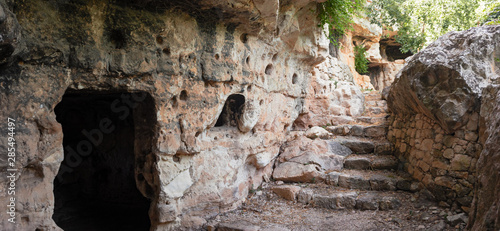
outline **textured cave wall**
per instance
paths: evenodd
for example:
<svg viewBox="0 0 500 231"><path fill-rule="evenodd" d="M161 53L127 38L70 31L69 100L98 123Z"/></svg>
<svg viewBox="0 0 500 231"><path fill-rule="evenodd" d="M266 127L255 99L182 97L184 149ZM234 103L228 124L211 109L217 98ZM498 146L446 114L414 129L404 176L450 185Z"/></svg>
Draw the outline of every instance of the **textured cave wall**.
<svg viewBox="0 0 500 231"><path fill-rule="evenodd" d="M1 226L21 230L58 230L51 217L54 209L53 183L63 158L63 131L55 116L54 109L68 89L74 92L147 92L152 98L156 121L150 125L136 126L135 133L143 131L154 132L149 145L136 141L136 184L143 195L151 200L150 215L153 230L167 230L181 227L200 227L206 218L235 207L244 199L252 185L259 185L263 177L270 174L273 160L277 155L286 133L300 113L309 82L311 66L323 61L328 51L328 44L323 44L322 33L317 27L312 11L317 3L313 1L265 1L243 2L195 1L189 4L182 1L166 3L162 1L76 1L9 0L0 2L9 18L2 25L2 34L16 39L5 40L3 44L14 48L0 69L0 117L3 122L9 117L16 119L17 160L17 222L14 226L7 222L7 213L0 214ZM233 94L243 95L246 104L239 108L238 124L214 127L228 97ZM8 201L6 178L1 178L0 197L2 202ZM2 152L8 147L3 129L0 144ZM2 159L1 168L4 173L6 161Z"/></svg>

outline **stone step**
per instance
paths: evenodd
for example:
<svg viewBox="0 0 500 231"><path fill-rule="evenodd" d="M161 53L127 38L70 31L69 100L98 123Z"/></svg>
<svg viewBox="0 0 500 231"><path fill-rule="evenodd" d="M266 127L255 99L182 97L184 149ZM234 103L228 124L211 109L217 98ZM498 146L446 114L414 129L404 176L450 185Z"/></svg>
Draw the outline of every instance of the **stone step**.
<svg viewBox="0 0 500 231"><path fill-rule="evenodd" d="M376 146L374 141L369 139L350 136L339 136L335 138L332 140L336 141L352 150L353 154L366 154L373 153L375 149L375 145Z"/></svg>
<svg viewBox="0 0 500 231"><path fill-rule="evenodd" d="M375 91L373 92L365 93L365 102L368 101L374 101L383 100L382 97L381 93L377 92L379 91Z"/></svg>
<svg viewBox="0 0 500 231"><path fill-rule="evenodd" d="M366 107L365 110L365 114L368 114L376 116L387 116L388 114L388 110L387 108L375 107Z"/></svg>
<svg viewBox="0 0 500 231"><path fill-rule="evenodd" d="M365 105L368 107L381 107L383 108L387 107L387 101L383 100L372 100L370 101L365 101Z"/></svg>
<svg viewBox="0 0 500 231"><path fill-rule="evenodd" d="M337 136L331 140L338 142L343 145L349 148L355 154L365 154L386 155L391 155L393 150L393 145L386 140L376 140L367 138L352 136Z"/></svg>
<svg viewBox="0 0 500 231"><path fill-rule="evenodd" d="M416 191L419 189L418 182L414 182L406 173L395 172L391 171L371 170L349 170L345 169L340 172L329 172L325 178L325 182L330 185L337 186L348 189L370 190L377 191L393 191L397 190L412 191Z"/></svg>
<svg viewBox="0 0 500 231"><path fill-rule="evenodd" d="M367 170L370 169L375 170L394 169L398 169L398 161L396 157L389 155L384 156L372 155L348 155L344 160L344 168L349 169Z"/></svg>
<svg viewBox="0 0 500 231"><path fill-rule="evenodd" d="M367 137L370 138L386 137L388 129L388 124L383 124L381 125L347 125L329 126L325 129L334 135L349 136Z"/></svg>
<svg viewBox="0 0 500 231"><path fill-rule="evenodd" d="M360 124L360 123L365 124L369 124L373 125L384 124L388 123L388 118L387 120L388 115L384 116L374 117L364 115L364 116L354 118L354 122Z"/></svg>
<svg viewBox="0 0 500 231"><path fill-rule="evenodd" d="M297 198L297 202L305 204L309 204L314 207L325 208L335 210L351 209L366 210L388 210L400 208L401 203L397 192L382 192L350 190L342 190L319 186L313 186L308 188L304 188L298 192Z"/></svg>

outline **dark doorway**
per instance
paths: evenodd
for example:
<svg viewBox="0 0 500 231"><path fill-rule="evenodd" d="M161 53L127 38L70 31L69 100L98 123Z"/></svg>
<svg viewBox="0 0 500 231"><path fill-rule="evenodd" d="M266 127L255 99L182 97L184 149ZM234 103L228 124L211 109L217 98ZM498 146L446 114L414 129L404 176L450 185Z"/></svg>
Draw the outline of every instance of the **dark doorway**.
<svg viewBox="0 0 500 231"><path fill-rule="evenodd" d="M111 94L67 92L55 109L58 122L62 124L64 136L63 142L64 152L64 159L54 182L54 189L55 205L53 219L59 227L66 231L111 230L149 230L151 225L148 213L150 201L141 194L137 187L141 182L136 182L136 173L141 164L137 161L145 158L138 157L138 144L143 138L145 142L150 142L149 135L143 135L144 131L138 128L138 124L142 125L149 118L141 118L139 122L136 115L155 114L154 111L143 112L154 109L151 97L146 93L109 93Z"/></svg>

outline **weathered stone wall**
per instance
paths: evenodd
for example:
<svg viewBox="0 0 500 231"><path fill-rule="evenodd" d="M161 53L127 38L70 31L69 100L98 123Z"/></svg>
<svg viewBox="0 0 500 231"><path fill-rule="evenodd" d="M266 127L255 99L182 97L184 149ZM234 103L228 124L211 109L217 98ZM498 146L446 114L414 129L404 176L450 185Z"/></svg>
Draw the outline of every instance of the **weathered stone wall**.
<svg viewBox="0 0 500 231"><path fill-rule="evenodd" d="M445 202L450 206L456 203L455 207L459 207L468 212L472 201L473 191L473 186L476 181L476 163L481 151L481 146L478 142L478 127L479 117L478 113L474 113L470 117L469 121L464 128L457 130L453 133L448 133L443 130L439 124L422 114L418 114L413 116L402 116L398 115L391 118L391 123L388 134L388 140L395 145L395 151L401 162L403 168L409 172L414 178L422 183L432 194L436 200Z"/></svg>
<svg viewBox="0 0 500 231"><path fill-rule="evenodd" d="M71 2L25 0L0 2L10 20L3 33L14 36L20 29L20 38L4 41L15 49L4 61L0 71L1 122L10 117L16 119L17 179L16 195L18 216L16 225L9 224L6 213L0 214L1 226L21 230L58 230L51 217L54 209L53 183L63 158L62 127L56 120L54 109L66 92L108 93L145 92L152 97L154 111L147 114L156 116L152 124L142 125L140 132L152 132L153 136L149 142L140 144L141 133L136 134L136 145L145 146L135 149L136 160L143 161L135 169L137 186L144 196L151 200L150 215L153 230L167 230L182 227L198 227L204 223L204 219L233 208L243 201L252 185L259 185L265 175L270 176L273 160L278 154L287 132L301 111L309 82L311 67L323 61L328 52L328 43L323 44L324 35L316 26L315 16L311 13L316 5L314 1L287 2L279 1L253 1L256 3L201 1L190 4L174 1L167 4L161 1L79 1ZM245 101L238 113L237 122L218 127L216 124L228 97L235 94L243 96ZM6 178L0 178L0 200L4 205L8 200ZM2 129L0 151L5 154L8 147L6 129ZM1 159L1 170L5 174L8 161Z"/></svg>
<svg viewBox="0 0 500 231"><path fill-rule="evenodd" d="M325 126L342 124L352 120L352 117L360 116L364 111L364 96L359 85L355 85L352 73L348 65L333 57L328 57L326 61L315 67L312 72L311 82L307 90L307 94L304 101L304 106L302 112L294 123L293 130L306 130L311 127L316 126Z"/></svg>

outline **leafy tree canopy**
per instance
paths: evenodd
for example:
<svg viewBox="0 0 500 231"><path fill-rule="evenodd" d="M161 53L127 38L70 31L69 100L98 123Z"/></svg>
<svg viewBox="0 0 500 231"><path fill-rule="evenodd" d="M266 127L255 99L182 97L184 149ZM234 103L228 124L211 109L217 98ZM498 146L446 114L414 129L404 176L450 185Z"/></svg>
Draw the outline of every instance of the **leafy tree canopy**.
<svg viewBox="0 0 500 231"><path fill-rule="evenodd" d="M486 11L484 12L488 12L485 16L483 21L484 23L484 25L495 25L500 24L500 2L496 2L498 3L492 4L488 7L486 7Z"/></svg>
<svg viewBox="0 0 500 231"><path fill-rule="evenodd" d="M373 0L371 4L367 6L367 13L372 23L382 26L387 29L398 30L396 41L402 45L401 50L403 53L410 52L415 53L419 50L447 32L464 30L483 24L489 12L493 10L492 5L499 5L498 0Z"/></svg>

